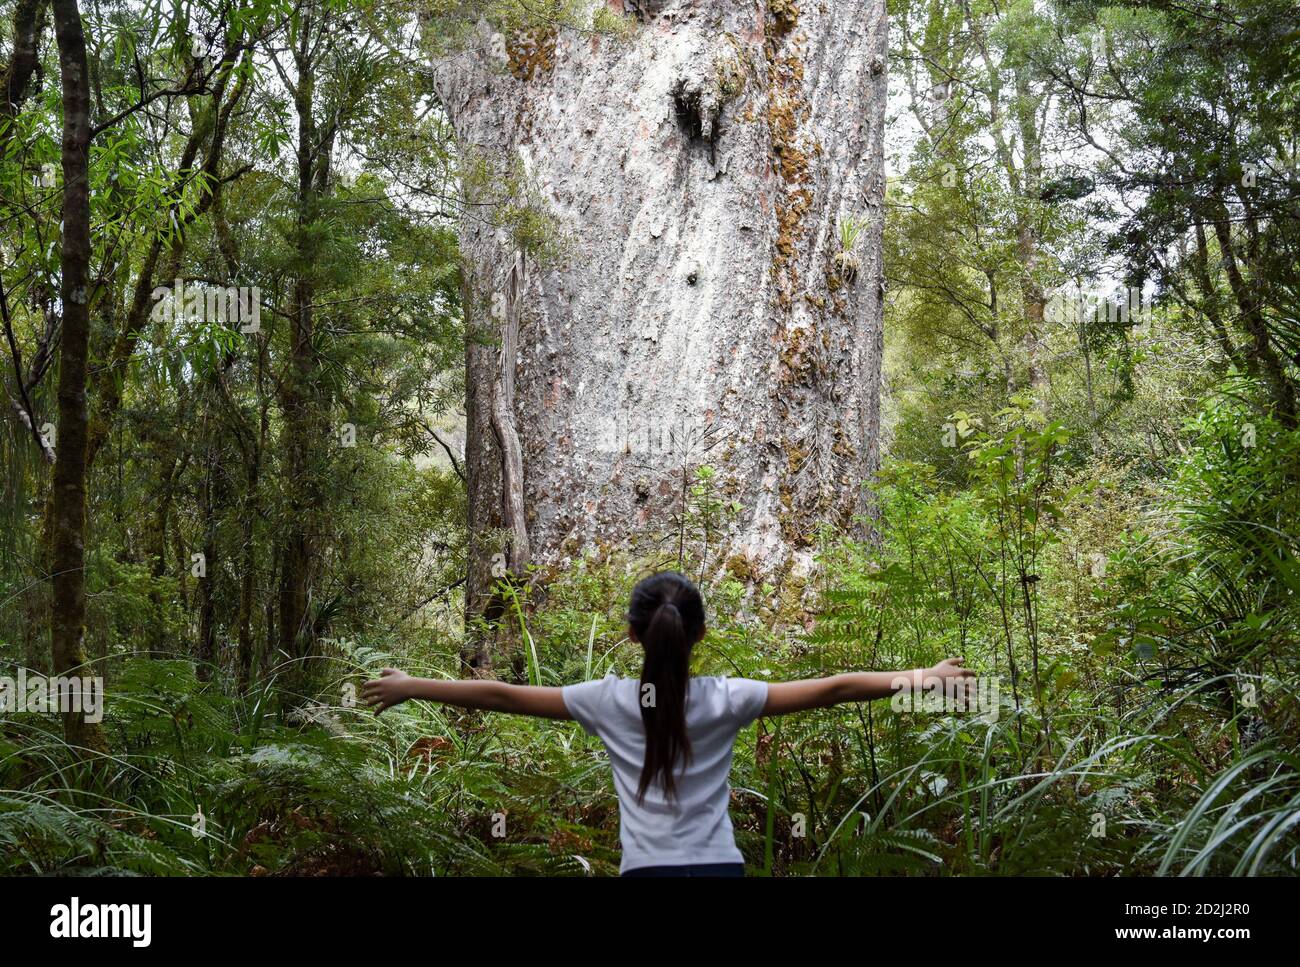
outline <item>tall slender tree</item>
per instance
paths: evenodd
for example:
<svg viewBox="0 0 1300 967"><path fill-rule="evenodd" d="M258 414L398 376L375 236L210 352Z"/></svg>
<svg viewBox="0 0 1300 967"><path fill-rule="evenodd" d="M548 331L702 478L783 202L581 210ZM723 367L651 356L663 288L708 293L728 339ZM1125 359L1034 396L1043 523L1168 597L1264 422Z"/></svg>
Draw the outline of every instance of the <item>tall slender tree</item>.
<svg viewBox="0 0 1300 967"><path fill-rule="evenodd" d="M57 448L51 505L52 623L52 659L54 676L83 676L88 674L85 658L86 463L88 416L86 393L90 322L90 267L91 251L89 183L90 83L83 26L77 0L54 0L52 8L59 55L63 110L62 153L63 186L60 296L62 313L62 331L59 358ZM94 751L106 748L102 729L70 706L63 713L65 738L71 743Z"/></svg>

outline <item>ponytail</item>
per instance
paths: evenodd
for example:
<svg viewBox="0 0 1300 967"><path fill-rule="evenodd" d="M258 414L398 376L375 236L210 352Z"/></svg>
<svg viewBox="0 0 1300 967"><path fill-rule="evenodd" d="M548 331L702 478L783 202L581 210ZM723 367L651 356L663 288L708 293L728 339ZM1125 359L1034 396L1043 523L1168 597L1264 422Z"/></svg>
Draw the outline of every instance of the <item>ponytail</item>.
<svg viewBox="0 0 1300 967"><path fill-rule="evenodd" d="M690 760L692 752L686 725L686 701L689 682L691 649L702 634L704 625L703 604L698 591L690 581L675 572L665 572L641 581L634 590L629 615L629 622L643 645L645 657L640 683L639 697L645 734L645 759L637 793L638 802L643 801L646 791L658 781L669 801L676 796L675 768Z"/></svg>

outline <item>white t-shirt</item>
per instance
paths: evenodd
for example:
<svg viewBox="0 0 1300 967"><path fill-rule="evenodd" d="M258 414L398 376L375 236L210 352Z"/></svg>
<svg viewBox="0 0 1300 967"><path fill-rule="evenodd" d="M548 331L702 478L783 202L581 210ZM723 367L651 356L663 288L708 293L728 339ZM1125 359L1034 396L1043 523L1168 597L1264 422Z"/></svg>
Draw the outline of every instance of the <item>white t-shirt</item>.
<svg viewBox="0 0 1300 967"><path fill-rule="evenodd" d="M687 729L692 749L691 761L677 764L675 799L668 803L659 781L649 787L641 804L636 796L645 757L645 733L641 715L639 679L622 679L611 672L606 678L563 687L562 696L567 709L589 735L599 736L608 752L620 807L621 872L647 866L743 862L728 813L730 769L735 736L760 715L767 701L767 682L723 677L694 677L689 680L686 708Z"/></svg>

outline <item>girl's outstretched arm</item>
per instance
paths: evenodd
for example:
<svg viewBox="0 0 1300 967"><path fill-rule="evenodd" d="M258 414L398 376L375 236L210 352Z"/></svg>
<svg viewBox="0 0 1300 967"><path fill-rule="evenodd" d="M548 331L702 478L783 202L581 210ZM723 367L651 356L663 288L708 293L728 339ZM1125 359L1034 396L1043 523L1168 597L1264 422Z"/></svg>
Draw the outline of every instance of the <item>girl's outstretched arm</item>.
<svg viewBox="0 0 1300 967"><path fill-rule="evenodd" d="M899 691L920 690L940 679L945 689L960 687L963 680L974 678L975 672L962 667L964 659L958 657L945 660L930 668L904 671L847 673L823 678L769 684L767 701L762 716L772 716L829 706L844 702L869 700L888 697Z"/></svg>
<svg viewBox="0 0 1300 967"><path fill-rule="evenodd" d="M418 699L465 707L555 719L572 719L563 701L561 688L516 685L490 680L445 680L414 678L397 669L386 668L381 671L381 677L364 683L362 691L363 699L379 713L409 699Z"/></svg>

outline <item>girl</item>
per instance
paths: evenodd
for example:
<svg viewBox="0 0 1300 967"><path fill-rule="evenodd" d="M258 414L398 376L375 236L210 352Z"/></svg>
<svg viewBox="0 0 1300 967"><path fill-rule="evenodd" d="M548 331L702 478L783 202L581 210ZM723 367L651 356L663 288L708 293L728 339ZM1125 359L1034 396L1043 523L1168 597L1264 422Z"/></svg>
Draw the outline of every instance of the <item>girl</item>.
<svg viewBox="0 0 1300 967"><path fill-rule="evenodd" d="M412 698L472 708L578 721L587 733L600 738L608 752L620 808L621 874L627 876L743 876L743 857L735 843L728 812L730 767L736 733L760 716L774 716L851 701L873 700L940 681L950 690L975 673L962 667L962 658L949 659L929 669L898 672L854 673L783 683L716 677L690 677L689 666L692 648L706 633L703 603L698 588L678 572L662 572L638 582L628 611L629 637L644 648L644 666L639 680L617 678L612 672L603 679L559 688L514 685L495 681L452 681L417 679L391 668L363 686L364 699L379 712Z"/></svg>

